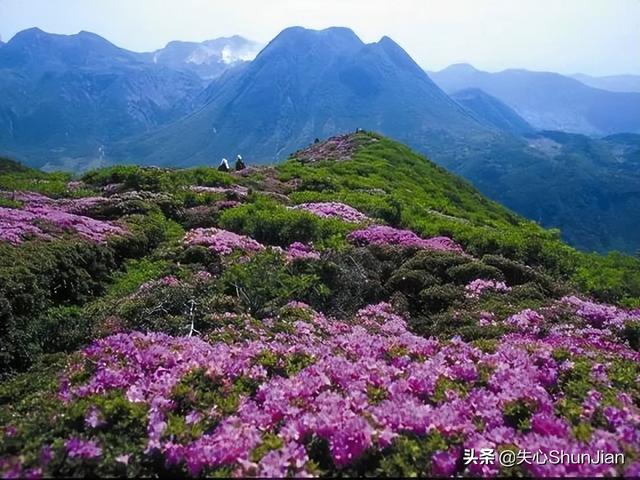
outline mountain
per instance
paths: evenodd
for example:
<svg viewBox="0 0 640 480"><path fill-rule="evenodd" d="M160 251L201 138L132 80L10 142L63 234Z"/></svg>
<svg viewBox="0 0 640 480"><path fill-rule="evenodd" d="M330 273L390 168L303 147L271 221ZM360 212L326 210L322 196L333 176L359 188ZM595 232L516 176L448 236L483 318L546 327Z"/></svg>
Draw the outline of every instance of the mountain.
<svg viewBox="0 0 640 480"><path fill-rule="evenodd" d="M456 64L438 72L429 72L430 77L448 94L467 88L478 88L497 98L512 108L522 117L535 128L541 130L557 130L590 135L606 135L618 133L640 133L640 93L626 93L606 91L588 86L575 79L555 73L511 69L495 73L480 71L467 64Z"/></svg>
<svg viewBox="0 0 640 480"><path fill-rule="evenodd" d="M165 47L148 54L149 60L155 63L167 66L177 70L185 70L193 72L205 80L211 80L219 76L227 69L247 61L253 60L261 48L260 44L237 35L229 37L223 37L202 42L171 41Z"/></svg>
<svg viewBox="0 0 640 480"><path fill-rule="evenodd" d="M208 85L193 72L151 62L150 56L117 48L99 36L84 32L73 36L50 35L35 29L21 33L0 49L0 142L3 152L27 160L30 165L47 169L86 170L105 163L126 162L168 166L217 165L221 158L241 153L250 164L277 162L315 139L359 129L374 130L401 140L451 171L464 176L489 197L549 227L560 228L564 239L585 250L636 252L640 235L624 218L633 217L638 208L638 160L637 135L615 135L600 139L548 131L522 133L523 123L490 92L467 92L458 102L446 95L394 40L384 37L378 42L365 45L350 29L336 28L316 31L295 27L284 30L251 62L239 62ZM471 66L458 66L466 76L478 75ZM632 95L603 92L607 95Z"/></svg>
<svg viewBox="0 0 640 480"><path fill-rule="evenodd" d="M202 80L193 73L175 70L147 62L143 55L119 48L97 35L87 32L81 32L75 35L56 35L34 28L17 33L0 51L0 142L4 153L12 154L39 167L51 162L75 167L79 162L86 164L103 158L105 145L117 139L158 126L189 111L189 101L202 90Z"/></svg>
<svg viewBox="0 0 640 480"><path fill-rule="evenodd" d="M114 145L107 155L119 161L169 166L217 165L221 157L231 157L240 152L249 163L274 163L313 139L361 128L378 131L407 143L446 168L467 178L486 195L548 227L561 228L564 239L581 248L600 251L615 249L632 252L638 248L638 232L620 222L619 212L632 213L639 204L635 152L625 147L614 155L615 141L594 140L581 136L556 138L553 133L544 133L532 138L513 134L514 129L526 129L525 124L505 106L486 95L475 93L477 113L445 95L396 43L385 37L376 43L364 44L350 29L336 28L319 31L291 28L282 32L249 64L227 73L212 83L201 97L203 105L194 113L145 135Z"/></svg>
<svg viewBox="0 0 640 480"><path fill-rule="evenodd" d="M450 97L473 113L478 118L485 122L490 124L501 130L517 134L531 133L535 130L521 117L512 109L496 98L479 89L471 88L454 92Z"/></svg>
<svg viewBox="0 0 640 480"><path fill-rule="evenodd" d="M622 75L600 76L592 76L584 74L575 74L570 76L582 83L592 87L615 92L640 92L640 75Z"/></svg>
<svg viewBox="0 0 640 480"><path fill-rule="evenodd" d="M274 162L317 137L323 137L359 128L379 131L412 144L434 139L451 148L473 138L484 138L498 135L494 129L481 123L439 89L410 57L390 38L384 37L377 43L365 44L348 28L333 28L317 31L293 27L283 31L264 48L253 62L238 71L228 72L210 85L205 93L206 102L202 108L152 135L147 135L110 153L116 158L169 165L191 165L217 162L222 157L241 153L253 161Z"/></svg>

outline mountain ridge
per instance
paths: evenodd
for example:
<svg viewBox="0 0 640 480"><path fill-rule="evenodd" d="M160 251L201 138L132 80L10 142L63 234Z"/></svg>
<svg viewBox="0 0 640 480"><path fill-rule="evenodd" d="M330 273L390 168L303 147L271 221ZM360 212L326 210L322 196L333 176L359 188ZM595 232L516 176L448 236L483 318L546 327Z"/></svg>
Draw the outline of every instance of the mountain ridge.
<svg viewBox="0 0 640 480"><path fill-rule="evenodd" d="M479 88L494 96L512 108L534 127L540 130L559 130L590 135L603 135L628 132L633 133L640 133L640 118L635 112L640 111L640 93L626 93L606 91L588 86L576 79L553 72L539 72L522 69L508 69L494 73L481 71L467 64L455 64L437 72L430 72L430 76L447 94L466 88Z"/></svg>

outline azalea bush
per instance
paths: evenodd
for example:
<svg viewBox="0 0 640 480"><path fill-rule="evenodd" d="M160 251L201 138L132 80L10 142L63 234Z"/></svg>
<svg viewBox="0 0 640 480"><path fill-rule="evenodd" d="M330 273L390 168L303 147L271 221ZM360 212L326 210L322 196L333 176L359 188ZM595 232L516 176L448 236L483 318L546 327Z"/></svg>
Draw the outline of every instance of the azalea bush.
<svg viewBox="0 0 640 480"><path fill-rule="evenodd" d="M15 241L0 241L0 475L7 477L130 476L134 477L239 476L634 476L640 472L640 312L636 303L634 260L621 256L585 257L560 242L558 232L544 230L487 200L469 186L401 146L377 136L359 133L301 151L283 165L227 173L208 168L177 170L121 165L90 172L79 179L0 167L0 208L7 219L0 228ZM625 453L625 462L617 465L519 465L504 469L496 463L464 463L465 449Z"/></svg>
<svg viewBox="0 0 640 480"><path fill-rule="evenodd" d="M60 426L29 444L20 457L11 455L11 445L16 445L43 412L36 412L5 427L2 466L5 474L49 474L52 468L72 475L92 469L111 475L133 472L140 474L271 476L322 474L370 475L453 474L484 475L516 473L493 464L463 464L463 449L516 448L546 452L555 449L578 452L626 453L626 464L519 465L518 473L539 476L636 474L639 464L638 386L640 354L616 342L607 329L580 326L580 322L594 323L574 300L567 300L577 324L558 322L553 313L534 312L538 322L549 322L549 332L542 336L526 331L510 334L486 348L458 340L440 341L410 334L405 321L386 304L371 305L359 311L349 323L329 318L297 302L284 307L277 316L257 323L249 317L225 317L209 339L136 333L114 335L94 343L71 361L57 387ZM603 310L604 325L622 313ZM127 440L113 438L126 424Z"/></svg>

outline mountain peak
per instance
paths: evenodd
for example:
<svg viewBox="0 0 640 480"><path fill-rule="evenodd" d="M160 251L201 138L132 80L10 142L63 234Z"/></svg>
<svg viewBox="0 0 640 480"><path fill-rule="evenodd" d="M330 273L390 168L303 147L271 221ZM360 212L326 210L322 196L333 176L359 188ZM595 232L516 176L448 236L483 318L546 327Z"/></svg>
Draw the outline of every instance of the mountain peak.
<svg viewBox="0 0 640 480"><path fill-rule="evenodd" d="M468 63L456 63L449 66L442 70L442 72L471 73L475 73L480 71Z"/></svg>
<svg viewBox="0 0 640 480"><path fill-rule="evenodd" d="M344 27L339 27L335 26L320 30L310 29L299 26L294 26L283 29L270 43L286 41L293 41L315 39L329 39L334 41L339 40L349 42L356 42L361 44L362 42L358 36L350 28Z"/></svg>
<svg viewBox="0 0 640 480"><path fill-rule="evenodd" d="M260 64L274 58L289 59L307 57L311 55L316 57L320 63L330 61L340 55L347 55L362 48L365 44L351 29L343 27L331 27L321 30L314 30L298 26L283 29L260 53L255 60Z"/></svg>

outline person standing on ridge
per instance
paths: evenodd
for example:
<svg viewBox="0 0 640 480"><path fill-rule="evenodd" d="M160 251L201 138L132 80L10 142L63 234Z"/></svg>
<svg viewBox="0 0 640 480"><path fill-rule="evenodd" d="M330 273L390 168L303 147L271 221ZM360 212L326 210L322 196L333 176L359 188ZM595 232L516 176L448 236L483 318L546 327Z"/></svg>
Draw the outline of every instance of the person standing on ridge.
<svg viewBox="0 0 640 480"><path fill-rule="evenodd" d="M219 168L218 166L218 171L225 172L229 172L230 168L229 167L228 162L226 158L223 158L220 163Z"/></svg>
<svg viewBox="0 0 640 480"><path fill-rule="evenodd" d="M236 171L240 171L246 168L245 163L244 163L241 155L239 154L238 154L236 159L235 168Z"/></svg>

